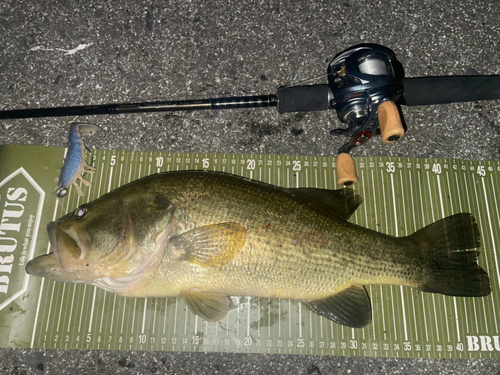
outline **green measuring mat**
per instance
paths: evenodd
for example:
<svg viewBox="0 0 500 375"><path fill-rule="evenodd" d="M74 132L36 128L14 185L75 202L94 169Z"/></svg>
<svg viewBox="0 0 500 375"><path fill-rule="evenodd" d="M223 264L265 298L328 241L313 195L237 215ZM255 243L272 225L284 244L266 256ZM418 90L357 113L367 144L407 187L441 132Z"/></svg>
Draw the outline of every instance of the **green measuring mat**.
<svg viewBox="0 0 500 375"><path fill-rule="evenodd" d="M300 303L288 300L273 300L266 298L232 297L239 306L218 323L209 323L191 313L181 298L125 298L88 285L57 282L27 275L24 270L27 260L50 251L46 228L47 223L124 184L150 174L176 170L206 170L223 171L290 188L303 187L338 189L334 158L306 156L209 154L152 152L93 151L95 174L84 176L93 184L90 188L81 184L85 196L79 198L73 186L65 198L56 200L55 188L65 149L33 146L7 145L0 148L0 346L43 348L263 353L356 356L442 358L500 358L499 320L500 298L499 292L500 216L498 192L500 188L500 163L495 161L471 161L444 159L422 159L391 157L364 157L355 159L360 183L353 188L363 199L363 203L349 221L394 236L406 236L435 221L459 212L470 212L475 216L481 235L479 265L488 272L492 286L492 294L483 298L464 298L425 293L403 286L367 286L373 309L373 322L363 329L348 328L334 323L313 313Z"/></svg>

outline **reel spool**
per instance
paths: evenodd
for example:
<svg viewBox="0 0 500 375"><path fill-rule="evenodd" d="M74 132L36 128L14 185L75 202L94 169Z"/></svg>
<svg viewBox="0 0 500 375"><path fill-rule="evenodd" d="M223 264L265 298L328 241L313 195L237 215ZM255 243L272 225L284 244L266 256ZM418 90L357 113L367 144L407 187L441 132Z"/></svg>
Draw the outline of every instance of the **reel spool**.
<svg viewBox="0 0 500 375"><path fill-rule="evenodd" d="M330 106L336 110L339 120L349 126L344 129L335 129L331 131L331 135L346 135L351 137L350 141L341 147L337 159L338 183L344 186L358 183L353 160L349 153L354 147L367 141L374 135L381 134L384 143L392 143L402 138L404 134L404 130L398 109L395 103L401 96L404 90L402 79L404 74L402 66L390 49L376 44L362 44L350 48L337 55L328 66L328 73L329 87L333 96L330 100Z"/></svg>

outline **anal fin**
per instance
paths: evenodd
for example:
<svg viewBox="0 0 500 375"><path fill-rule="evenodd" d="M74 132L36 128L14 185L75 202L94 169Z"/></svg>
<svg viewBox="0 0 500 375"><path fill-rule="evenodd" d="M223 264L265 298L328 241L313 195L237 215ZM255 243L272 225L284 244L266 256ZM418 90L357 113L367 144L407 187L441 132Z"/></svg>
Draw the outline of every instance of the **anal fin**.
<svg viewBox="0 0 500 375"><path fill-rule="evenodd" d="M214 292L205 292L194 289L190 289L180 293L192 313L199 316L205 320L212 322L216 322L222 320L234 306L229 296Z"/></svg>
<svg viewBox="0 0 500 375"><path fill-rule="evenodd" d="M340 292L321 300L300 301L307 307L317 314L327 318L339 324L354 328L361 328L369 324L372 318L371 305L369 297L364 286L356 285L352 285Z"/></svg>

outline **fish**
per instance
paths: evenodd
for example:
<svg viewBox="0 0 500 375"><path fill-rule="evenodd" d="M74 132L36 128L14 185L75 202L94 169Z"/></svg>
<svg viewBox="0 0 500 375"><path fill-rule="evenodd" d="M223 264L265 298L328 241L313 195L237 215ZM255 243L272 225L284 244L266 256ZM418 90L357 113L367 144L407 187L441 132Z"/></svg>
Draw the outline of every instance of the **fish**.
<svg viewBox="0 0 500 375"><path fill-rule="evenodd" d="M85 157L85 151L86 147L82 138L82 133L90 133L100 129L96 125L84 123L71 123L70 128L68 142L68 149L58 181L58 184L56 188L56 195L59 199L65 197L68 193L68 189L71 185L75 186L78 195L83 197L83 192L81 188L78 184L79 181L88 186L92 186L90 182L82 178L83 174L87 173L91 174L96 172L96 168L87 164Z"/></svg>
<svg viewBox="0 0 500 375"><path fill-rule="evenodd" d="M350 223L348 219L362 202L362 198L351 189L284 188L221 172L195 171L175 171L151 175L122 186L48 224L47 229L52 252L30 260L25 267L28 274L65 282L84 283L127 297L182 297L193 313L208 321L220 321L234 306L231 296L263 297L298 301L317 314L345 326L359 328L367 326L372 320L371 302L365 287L369 285L401 285L425 292L467 297L483 297L492 293L488 274L477 264L481 233L471 213L459 213L440 220L405 237L394 237Z"/></svg>

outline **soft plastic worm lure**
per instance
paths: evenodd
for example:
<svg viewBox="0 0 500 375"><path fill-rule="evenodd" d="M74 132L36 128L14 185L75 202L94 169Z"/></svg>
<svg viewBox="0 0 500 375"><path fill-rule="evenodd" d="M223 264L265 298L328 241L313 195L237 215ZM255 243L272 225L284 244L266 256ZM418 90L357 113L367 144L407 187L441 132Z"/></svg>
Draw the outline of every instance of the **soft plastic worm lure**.
<svg viewBox="0 0 500 375"><path fill-rule="evenodd" d="M90 182L82 178L83 173L93 173L97 170L92 166L88 165L85 160L85 151L86 147L83 141L82 136L83 133L90 133L99 129L99 127L92 124L78 123L71 123L69 134L68 149L59 178L55 196L62 198L66 196L68 192L68 188L73 184L75 187L79 196L83 196L83 192L78 183L80 181L87 186L91 186Z"/></svg>

